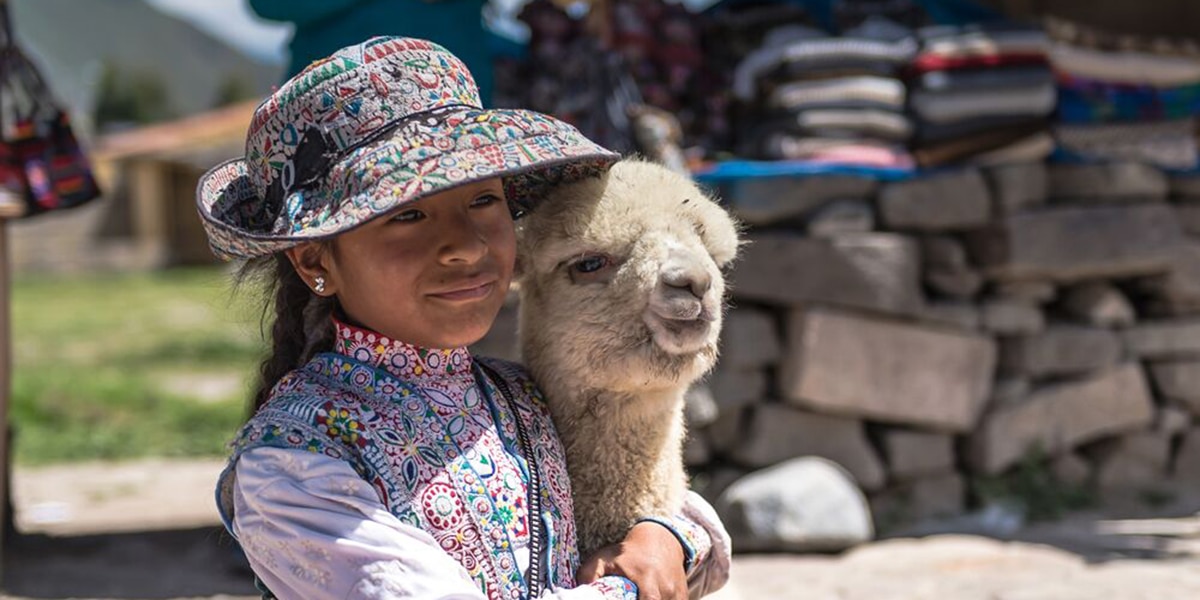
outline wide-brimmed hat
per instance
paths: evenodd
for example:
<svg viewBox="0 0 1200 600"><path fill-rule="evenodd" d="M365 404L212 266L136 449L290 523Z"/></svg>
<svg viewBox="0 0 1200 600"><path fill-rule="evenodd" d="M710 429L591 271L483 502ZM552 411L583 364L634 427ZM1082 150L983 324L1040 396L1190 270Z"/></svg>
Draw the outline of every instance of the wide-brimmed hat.
<svg viewBox="0 0 1200 600"><path fill-rule="evenodd" d="M221 258L255 258L305 242L338 235L411 201L461 185L491 178L503 178L509 201L522 208L534 203L554 184L599 174L619 157L589 140L573 127L544 114L522 110L483 110L473 78L460 60L438 44L412 38L380 37L341 50L309 66L264 101L256 110L248 132L244 158L228 161L210 170L199 180L197 206L213 252Z"/></svg>

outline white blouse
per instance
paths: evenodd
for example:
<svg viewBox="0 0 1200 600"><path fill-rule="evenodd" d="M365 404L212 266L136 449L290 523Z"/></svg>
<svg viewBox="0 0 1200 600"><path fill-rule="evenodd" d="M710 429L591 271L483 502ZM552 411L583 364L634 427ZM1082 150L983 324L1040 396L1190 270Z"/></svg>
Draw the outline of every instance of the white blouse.
<svg viewBox="0 0 1200 600"><path fill-rule="evenodd" d="M270 590L280 599L396 599L403 598L488 600L464 568L422 529L403 523L387 510L373 489L344 461L302 450L262 447L248 450L236 464L233 491L233 531L245 550L251 566ZM727 581L731 559L729 538L711 506L697 494L688 492L682 515L705 529L712 539L712 550L707 559L693 569L689 578L689 595L695 599L720 589ZM623 598L621 578L607 577L573 589L548 589L539 598L565 600ZM522 572L528 567L529 548L520 548L515 554Z"/></svg>

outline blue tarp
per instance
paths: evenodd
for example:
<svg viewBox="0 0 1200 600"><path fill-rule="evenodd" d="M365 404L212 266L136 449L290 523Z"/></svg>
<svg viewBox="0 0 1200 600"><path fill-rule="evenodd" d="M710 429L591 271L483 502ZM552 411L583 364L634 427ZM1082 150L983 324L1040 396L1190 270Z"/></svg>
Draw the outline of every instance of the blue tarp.
<svg viewBox="0 0 1200 600"><path fill-rule="evenodd" d="M825 175L848 175L883 181L894 181L910 179L917 173L912 169L875 167L858 165L818 164L800 161L768 161L733 160L716 163L711 167L696 172L692 175L700 183L711 185L718 185L744 179L757 178L792 178Z"/></svg>

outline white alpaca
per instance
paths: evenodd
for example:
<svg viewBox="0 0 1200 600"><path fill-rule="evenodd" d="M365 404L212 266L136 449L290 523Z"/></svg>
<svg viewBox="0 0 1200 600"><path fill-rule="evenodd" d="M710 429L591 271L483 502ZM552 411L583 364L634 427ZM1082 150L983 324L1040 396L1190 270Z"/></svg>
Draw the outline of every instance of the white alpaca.
<svg viewBox="0 0 1200 600"><path fill-rule="evenodd" d="M604 545L619 541L640 516L670 516L679 509L688 486L680 452L684 434L683 407L686 388L714 365L724 305L724 280L720 269L734 259L739 245L737 228L730 216L686 177L651 163L627 159L615 165L604 177L567 185L523 220L519 233L520 333L523 358L546 398L568 458L581 551L586 555Z"/></svg>

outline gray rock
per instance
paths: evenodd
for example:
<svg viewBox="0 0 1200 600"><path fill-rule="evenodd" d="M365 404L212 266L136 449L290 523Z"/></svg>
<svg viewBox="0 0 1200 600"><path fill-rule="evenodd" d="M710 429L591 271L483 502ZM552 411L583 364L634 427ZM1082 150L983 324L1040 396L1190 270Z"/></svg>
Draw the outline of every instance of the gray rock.
<svg viewBox="0 0 1200 600"><path fill-rule="evenodd" d="M1193 418L1193 413L1185 408L1171 404L1159 408L1155 422L1154 430L1168 436L1172 436L1184 433L1191 427Z"/></svg>
<svg viewBox="0 0 1200 600"><path fill-rule="evenodd" d="M1101 488L1116 489L1137 488L1160 482L1167 474L1170 459L1171 445L1170 437L1153 431L1132 434L1108 441L1095 450L1097 463L1096 481Z"/></svg>
<svg viewBox="0 0 1200 600"><path fill-rule="evenodd" d="M1053 325L1041 334L1009 338L1001 341L1000 367L1003 372L1035 378L1081 374L1110 367L1117 364L1122 358L1122 346L1119 336L1110 330L1073 325Z"/></svg>
<svg viewBox="0 0 1200 600"><path fill-rule="evenodd" d="M1179 481L1200 483L1200 427L1192 429L1185 435L1176 455L1172 468L1172 476Z"/></svg>
<svg viewBox="0 0 1200 600"><path fill-rule="evenodd" d="M996 538L1010 538L1024 526L1026 519L1026 509L1012 502L990 502L977 511L950 517L927 519L911 527L904 528L894 533L893 537L920 538L931 536L943 536L938 539L970 539L963 536L978 536ZM895 540L888 543L907 543L907 541ZM877 515L877 523L881 521ZM905 587L901 584L898 589ZM951 537L944 534L953 534Z"/></svg>
<svg viewBox="0 0 1200 600"><path fill-rule="evenodd" d="M845 471L829 461L813 457L805 457L791 460L772 468L750 474L732 484L719 498L716 507L732 538L734 546L741 551L840 551L871 540L874 534L873 521L866 500Z"/></svg>
<svg viewBox="0 0 1200 600"><path fill-rule="evenodd" d="M720 361L721 366L736 369L754 369L775 365L780 361L782 351L778 331L772 314L767 311L750 308L737 308L729 312L725 317L722 331Z"/></svg>
<svg viewBox="0 0 1200 600"><path fill-rule="evenodd" d="M769 403L754 407L748 434L733 452L733 459L746 467L759 468L773 465L788 459L803 456L818 456L836 462L852 474L859 485L866 490L880 489L886 480L882 462L866 438L861 421L806 412L786 405Z"/></svg>
<svg viewBox="0 0 1200 600"><path fill-rule="evenodd" d="M1142 279L1138 283L1140 289L1158 300L1160 304L1169 310L1175 308L1181 311L1195 311L1200 308L1200 243L1190 242L1177 246L1172 256L1168 272Z"/></svg>
<svg viewBox="0 0 1200 600"><path fill-rule="evenodd" d="M735 482L749 473L745 470L729 466L720 466L713 469L696 473L692 478L691 489L702 496L712 504L716 506L717 500L724 491Z"/></svg>
<svg viewBox="0 0 1200 600"><path fill-rule="evenodd" d="M931 324L948 326L970 331L978 330L981 325L980 309L973 303L960 301L930 301L924 308L918 318L923 322Z"/></svg>
<svg viewBox="0 0 1200 600"><path fill-rule="evenodd" d="M1049 166L1050 196L1056 200L1066 200L1089 203L1118 201L1134 199L1166 199L1169 189L1167 178L1161 170L1141 163L1108 163L1104 164L1054 164Z"/></svg>
<svg viewBox="0 0 1200 600"><path fill-rule="evenodd" d="M1002 280L1048 280L1068 282L1090 279L1128 277L1161 273L1169 269L1177 247L1184 238L1173 211L1165 203L1110 207L1084 208L1056 208L1004 217L994 228L969 236L968 245L975 263L983 265L986 276Z"/></svg>
<svg viewBox="0 0 1200 600"><path fill-rule="evenodd" d="M832 304L902 315L918 314L923 303L920 281L919 251L915 242L906 237L893 234L871 234L843 235L826 241L785 234L763 234L753 236L735 267L732 284L734 297L787 307L812 304Z"/></svg>
<svg viewBox="0 0 1200 600"><path fill-rule="evenodd" d="M1051 463L1051 471L1056 481L1070 485L1083 486L1091 479L1092 469L1090 463L1076 453L1070 452L1056 458Z"/></svg>
<svg viewBox="0 0 1200 600"><path fill-rule="evenodd" d="M708 378L708 386L712 393L720 415L735 414L745 407L766 398L769 384L769 377L763 369L746 370L729 368L719 364L717 368Z"/></svg>
<svg viewBox="0 0 1200 600"><path fill-rule="evenodd" d="M991 215L991 200L987 186L979 172L974 170L964 170L951 173L931 175L912 180L887 184L881 190L879 198L881 220L888 228L901 230L940 231L968 230L985 226Z"/></svg>
<svg viewBox="0 0 1200 600"><path fill-rule="evenodd" d="M997 297L1006 298L1036 304L1046 304L1056 299L1058 293L1055 284L1047 281L1014 281L1010 282L998 282L992 286L993 292Z"/></svg>
<svg viewBox="0 0 1200 600"><path fill-rule="evenodd" d="M1178 360L1154 362L1149 365L1149 372L1155 387L1162 396L1182 403L1196 415L1200 415L1200 359L1192 360Z"/></svg>
<svg viewBox="0 0 1200 600"><path fill-rule="evenodd" d="M871 203L865 200L845 199L847 200L836 200L816 210L808 220L806 227L808 235L819 238L826 238L848 233L866 233L875 229L875 212Z"/></svg>
<svg viewBox="0 0 1200 600"><path fill-rule="evenodd" d="M943 473L903 483L870 496L870 504L877 524L882 534L890 537L894 535L904 537L925 535L921 530L933 521L961 515L965 508L966 484L958 473Z"/></svg>
<svg viewBox="0 0 1200 600"><path fill-rule="evenodd" d="M801 217L832 200L845 199L870 199L875 193L879 183L871 179L849 176L822 176L795 178L752 178L721 186L719 195L737 217L749 225L768 225Z"/></svg>
<svg viewBox="0 0 1200 600"><path fill-rule="evenodd" d="M982 287L984 282L983 276L970 265L965 248L961 242L952 237L944 235L932 235L921 238L921 252L924 269L924 282L931 289L946 296L968 299L976 295Z"/></svg>
<svg viewBox="0 0 1200 600"><path fill-rule="evenodd" d="M966 486L963 477L956 473L946 473L941 475L919 479L906 484L900 488L899 493L903 496L910 515L913 519L918 520L958 515L964 512L965 504Z"/></svg>
<svg viewBox="0 0 1200 600"><path fill-rule="evenodd" d="M781 368L780 389L788 402L823 412L855 416L892 423L916 425L944 431L970 431L988 395L995 363L995 343L988 337L898 323L822 309L795 311L788 318L788 350Z"/></svg>
<svg viewBox="0 0 1200 600"><path fill-rule="evenodd" d="M1170 194L1174 198L1185 200L1200 200L1200 175L1194 174L1172 174L1169 179Z"/></svg>
<svg viewBox="0 0 1200 600"><path fill-rule="evenodd" d="M1138 358L1165 358L1195 356L1200 356L1200 318L1189 318L1144 322L1120 333L1129 353Z"/></svg>
<svg viewBox="0 0 1200 600"><path fill-rule="evenodd" d="M711 458L711 453L707 439L702 431L691 430L685 440L683 448L684 463L687 467L692 468L702 466L708 463Z"/></svg>
<svg viewBox="0 0 1200 600"><path fill-rule="evenodd" d="M1147 427L1154 417L1154 408L1148 385L1140 367L1135 363L1129 363L1079 381L1052 385L1034 392L1026 402L992 411L984 418L982 425L970 439L970 458L976 469L989 474L999 473L1017 462L1028 451L1039 448L1053 456L1067 451L1083 443L1114 434Z"/></svg>
<svg viewBox="0 0 1200 600"><path fill-rule="evenodd" d="M1039 162L996 166L986 169L985 173L992 194L994 205L998 214L1008 214L1044 204L1048 196L1049 184L1047 169L1045 163Z"/></svg>
<svg viewBox="0 0 1200 600"><path fill-rule="evenodd" d="M984 330L1003 336L1024 335L1031 335L1043 331L1046 327L1045 317L1040 307L1026 302L1001 298L995 298L984 301L981 312L981 320Z"/></svg>
<svg viewBox="0 0 1200 600"><path fill-rule="evenodd" d="M718 416L718 406L708 385L699 383L691 386L685 394L685 404L684 409L686 422L689 428L701 428L715 422Z"/></svg>
<svg viewBox="0 0 1200 600"><path fill-rule="evenodd" d="M950 471L954 469L954 440L952 436L943 434L892 429L882 434L882 442L891 477L898 482Z"/></svg>
<svg viewBox="0 0 1200 600"><path fill-rule="evenodd" d="M962 269L971 267L965 246L958 240L953 237L945 235L930 235L920 238L921 255L922 261L926 269L937 268L951 270Z"/></svg>
<svg viewBox="0 0 1200 600"><path fill-rule="evenodd" d="M712 453L722 455L728 455L738 448L749 432L751 408L747 407L739 410L721 413L716 421L707 427L707 435L709 443L709 448Z"/></svg>
<svg viewBox="0 0 1200 600"><path fill-rule="evenodd" d="M1195 236L1200 236L1200 203L1188 203L1184 204L1176 204L1174 207L1182 228L1185 233Z"/></svg>
<svg viewBox="0 0 1200 600"><path fill-rule="evenodd" d="M926 285L933 291L948 297L962 299L969 299L975 297L984 285L984 277L977 271L967 268L949 269L931 268L926 271L923 279Z"/></svg>
<svg viewBox="0 0 1200 600"><path fill-rule="evenodd" d="M1136 312L1128 298L1115 287L1107 283L1093 282L1072 287L1065 291L1062 300L1062 308L1070 316L1085 323L1102 327L1124 327L1132 325L1136 320Z"/></svg>
<svg viewBox="0 0 1200 600"><path fill-rule="evenodd" d="M1018 404L1025 401L1034 389L1031 380L1026 377L1007 375L996 380L994 384L991 399L988 404L989 409L995 409Z"/></svg>

